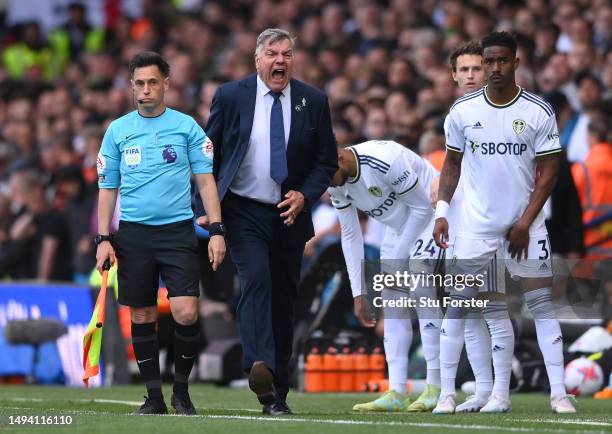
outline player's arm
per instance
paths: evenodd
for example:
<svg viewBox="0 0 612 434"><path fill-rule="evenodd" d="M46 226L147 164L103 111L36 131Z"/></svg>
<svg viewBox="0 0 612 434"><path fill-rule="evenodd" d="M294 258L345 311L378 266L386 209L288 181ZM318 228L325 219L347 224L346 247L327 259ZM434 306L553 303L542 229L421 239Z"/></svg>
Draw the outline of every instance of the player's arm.
<svg viewBox="0 0 612 434"><path fill-rule="evenodd" d="M195 174L195 177L206 214L208 216L210 223L221 222L221 208L216 183L212 173ZM226 252L226 247L224 237L219 235L211 236L208 249L209 259L212 264L213 271L216 271L223 260Z"/></svg>
<svg viewBox="0 0 612 434"><path fill-rule="evenodd" d="M114 214L120 182L120 166L121 156L119 148L114 139L114 132L113 123L105 133L97 160L98 182L99 189L98 200L98 234L103 235L109 235L110 231L112 218ZM101 274L104 262L108 259L112 267L115 261L115 253L113 247L109 241L103 241L97 246L96 259L96 267Z"/></svg>
<svg viewBox="0 0 612 434"><path fill-rule="evenodd" d="M438 193L438 201L436 206L434 231L433 236L437 246L444 248L448 248L449 232L449 226L446 217L450 202L457 187L461 173L461 163L463 158L464 140L463 131L458 127L452 111L446 116L444 127L445 131L447 152L446 156L440 177Z"/></svg>
<svg viewBox="0 0 612 434"><path fill-rule="evenodd" d="M528 205L523 214L517 223L529 228L542 209L546 201L551 194L556 184L558 178L559 162L560 153L556 153L537 158L537 170L539 174L536 179L534 191L531 196Z"/></svg>
<svg viewBox="0 0 612 434"><path fill-rule="evenodd" d="M464 153L455 151L448 151L446 155L442 170L439 178L438 197L438 201L441 200L450 203L457 187L461 173L461 165Z"/></svg>
<svg viewBox="0 0 612 434"><path fill-rule="evenodd" d="M550 196L558 178L560 147L556 122L554 115L549 115L542 123L537 130L534 145L536 157L538 175L535 182L535 187L527 206L519 220L513 224L507 235L511 257L519 260L523 257L528 259L529 229L533 222L541 211L546 201Z"/></svg>
<svg viewBox="0 0 612 434"><path fill-rule="evenodd" d="M540 157L537 157L537 166L538 176L535 183L535 188L531 196L527 207L520 218L510 229L507 236L509 243L509 251L512 258L528 258L529 229L535 219L541 211L546 201L550 196L558 178L559 160L559 153L555 153Z"/></svg>
<svg viewBox="0 0 612 434"><path fill-rule="evenodd" d="M372 328L375 324L374 316L362 287L362 269L361 265L364 258L364 242L357 210L353 205L331 192L332 203L335 208L340 223L341 231L341 244L351 285L351 289L354 300L354 307L355 315L363 326Z"/></svg>
<svg viewBox="0 0 612 434"><path fill-rule="evenodd" d="M98 196L98 234L103 235L109 235L110 233L111 221L114 214L117 198L118 191L115 187L114 189L100 188ZM113 247L109 241L103 241L97 246L96 259L96 267L102 274L104 262L108 259L111 266L115 263L115 253Z"/></svg>
<svg viewBox="0 0 612 434"><path fill-rule="evenodd" d="M429 198L429 193L420 182L413 167L411 165L406 154L402 153L396 159L393 163L388 173L390 184L397 195L399 201L409 208L409 212L408 217L401 234L389 259L398 260L404 260L408 258L416 240L422 232L429 224L433 216L433 211L430 205Z"/></svg>
<svg viewBox="0 0 612 434"><path fill-rule="evenodd" d="M188 156L191 170L194 175L207 218L207 224L218 223L222 221L221 216L221 209L216 182L214 178L213 171L214 142L206 135L204 131L193 119L188 137ZM220 235L214 235L210 237L208 248L209 261L211 262L213 271L215 272L224 259L226 251L226 246L224 237Z"/></svg>

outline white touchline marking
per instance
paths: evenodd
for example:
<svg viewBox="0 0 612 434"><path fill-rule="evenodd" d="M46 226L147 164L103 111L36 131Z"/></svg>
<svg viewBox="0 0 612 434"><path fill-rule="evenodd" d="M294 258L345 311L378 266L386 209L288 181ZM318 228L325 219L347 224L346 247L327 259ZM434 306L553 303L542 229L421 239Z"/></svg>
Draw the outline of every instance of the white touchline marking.
<svg viewBox="0 0 612 434"><path fill-rule="evenodd" d="M514 421L521 422L551 423L558 424L575 425L573 424L580 425L605 426L612 427L612 423L608 422L591 420L569 419L565 419L561 417L558 419L513 419Z"/></svg>
<svg viewBox="0 0 612 434"><path fill-rule="evenodd" d="M507 427L495 425L465 425L424 422L382 421L374 421L339 419L315 419L290 417L282 418L262 416L222 415L215 415L205 414L189 417L198 417L211 419L248 420L294 423L307 423L349 425L356 425L405 426L410 426L426 428L446 428L484 430L495 430L511 432L536 432L559 433L588 434L599 434L601 431L583 431L560 429L535 429L523 427ZM508 421L531 423L541 423L575 425L604 426L609 427L612 423L600 421L558 418L560 419L508 419ZM91 410L78 410L50 408L20 407L10 407L10 409L24 409L52 411L89 415L102 414L116 414L108 412ZM70 399L71 401L84 402L114 403L125 405L141 405L140 401L133 401L92 398L94 399ZM7 398L5 400L21 402L43 402L52 400L39 398ZM260 410L252 409L244 409L229 408L217 410L251 412L260 412ZM181 415L169 414L167 415L157 415L163 417L186 417ZM205 407L198 407L200 409L211 410Z"/></svg>
<svg viewBox="0 0 612 434"><path fill-rule="evenodd" d="M85 402L95 402L104 403L119 404L139 406L142 405L142 401L128 401L122 400L102 399L95 398L91 399L76 399L72 401Z"/></svg>
<svg viewBox="0 0 612 434"><path fill-rule="evenodd" d="M6 400L22 402L38 402L49 401L44 399L38 398L22 398L16 397L18 398L6 398Z"/></svg>
<svg viewBox="0 0 612 434"><path fill-rule="evenodd" d="M142 404L142 402L136 401L113 400L111 399L101 399L96 398L92 399L77 399L73 401L86 402L91 402L110 403L130 405L138 405L138 406ZM253 409L226 408L218 409L218 410L235 411L252 412L261 413L261 410ZM196 407L196 409L209 410L211 408L204 407Z"/></svg>
<svg viewBox="0 0 612 434"><path fill-rule="evenodd" d="M275 422L304 423L335 424L341 425L396 426L411 426L425 428L439 428L484 430L488 431L493 430L513 432L529 432L568 433L579 433L583 434L592 433L601 433L598 431L582 431L559 429L549 429L514 427L506 427L494 425L464 425L421 422L396 422L351 420L333 419L314 419L289 417L285 418L267 417L241 416L237 415L233 416L215 415L202 415L202 417L212 419L233 419L249 421L250 420L260 420Z"/></svg>
<svg viewBox="0 0 612 434"><path fill-rule="evenodd" d="M83 399L67 399L71 401L82 402L91 402L106 403L126 405L133 406L140 406L142 403L142 401L115 400L111 399L91 398L92 399L85 398ZM47 400L39 398L6 398L6 400L21 402L40 402L49 401L47 398ZM261 409L222 408L218 410L246 412L262 413ZM196 409L207 410L211 409L207 407L196 407Z"/></svg>

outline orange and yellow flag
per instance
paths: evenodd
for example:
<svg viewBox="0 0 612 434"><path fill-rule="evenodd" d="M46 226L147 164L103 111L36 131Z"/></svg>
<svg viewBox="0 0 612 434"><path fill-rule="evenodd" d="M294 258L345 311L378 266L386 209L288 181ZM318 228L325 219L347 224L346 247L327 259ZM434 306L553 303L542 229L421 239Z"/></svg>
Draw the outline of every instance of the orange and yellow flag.
<svg viewBox="0 0 612 434"><path fill-rule="evenodd" d="M99 374L99 367L102 339L103 327L105 319L106 303L106 292L108 280L108 269L105 264L104 270L102 276L102 284L94 308L93 314L85 334L83 342L83 367L84 371L83 378L83 382L87 388L89 385L89 378Z"/></svg>

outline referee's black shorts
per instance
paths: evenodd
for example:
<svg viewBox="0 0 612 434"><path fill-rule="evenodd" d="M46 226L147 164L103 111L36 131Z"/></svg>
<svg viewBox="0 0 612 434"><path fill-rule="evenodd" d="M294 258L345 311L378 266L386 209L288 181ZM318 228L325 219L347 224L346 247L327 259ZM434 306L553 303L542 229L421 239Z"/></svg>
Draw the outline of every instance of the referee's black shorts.
<svg viewBox="0 0 612 434"><path fill-rule="evenodd" d="M114 246L118 262L119 303L130 307L145 307L157 305L157 296L160 275L167 288L169 297L184 296L199 296L199 266L197 241L192 219L169 224L156 226L120 221L118 232L114 239Z"/></svg>

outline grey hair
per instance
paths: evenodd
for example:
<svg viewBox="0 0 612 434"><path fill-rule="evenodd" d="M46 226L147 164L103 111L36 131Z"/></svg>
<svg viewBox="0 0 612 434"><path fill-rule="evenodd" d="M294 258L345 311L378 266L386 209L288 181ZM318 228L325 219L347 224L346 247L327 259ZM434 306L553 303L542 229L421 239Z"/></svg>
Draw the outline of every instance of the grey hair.
<svg viewBox="0 0 612 434"><path fill-rule="evenodd" d="M273 43L284 40L290 40L292 49L295 45L295 37L289 32L285 30L276 28L268 28L258 35L256 44L255 55L259 54L262 50L263 46L268 40Z"/></svg>

